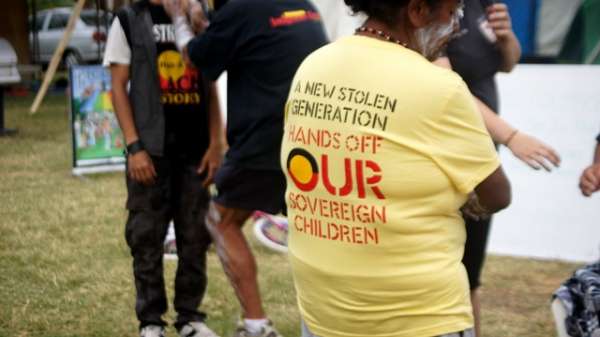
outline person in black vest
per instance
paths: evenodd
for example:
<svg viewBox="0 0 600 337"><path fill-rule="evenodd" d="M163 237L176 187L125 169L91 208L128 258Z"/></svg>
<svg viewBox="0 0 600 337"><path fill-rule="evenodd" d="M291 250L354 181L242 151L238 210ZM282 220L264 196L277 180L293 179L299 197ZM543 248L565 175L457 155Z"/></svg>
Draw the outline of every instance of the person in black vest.
<svg viewBox="0 0 600 337"><path fill-rule="evenodd" d="M327 43L326 37L320 16L313 5L307 0L230 0L214 13L206 30L194 36L184 14L180 0L165 0L165 5L176 26L177 44L210 80L215 80L226 70L228 75L227 130L228 149L223 165L216 174L215 181L218 193L211 204L210 217L207 222L224 269L234 289L242 308L242 319L238 324L236 336L255 336L274 337L279 336L263 309L257 281L257 269L255 260L241 229L246 220L256 210L274 214L285 210L285 178L280 165L280 151L283 132L284 106L294 74L306 56Z"/></svg>
<svg viewBox="0 0 600 337"><path fill-rule="evenodd" d="M204 221L210 197L206 188L211 181L222 157L224 144L221 119L215 86L205 79L199 70L186 64L176 47L173 26L159 0L142 0L122 9L113 22L108 37L104 62L111 69L113 103L127 146L127 207L129 214L126 226L126 240L131 250L136 290L136 311L142 337L163 337L165 323L161 318L167 309L163 271L163 244L170 220L174 221L177 245L178 265L176 273L174 307L178 314L175 326L182 337L217 337L204 323L206 315L198 310L207 286L206 253L211 241Z"/></svg>
<svg viewBox="0 0 600 337"><path fill-rule="evenodd" d="M593 163L585 169L582 173L579 186L583 195L589 197L594 193L600 190L600 133L596 139L597 143L595 149Z"/></svg>
<svg viewBox="0 0 600 337"><path fill-rule="evenodd" d="M521 53L520 45L512 29L511 19L506 4L489 0L465 0L465 12L460 24L460 34L447 45L446 57L438 59L437 64L452 69L462 77L472 93L481 112L487 128L495 143L505 145L518 158L536 170L543 168L550 172L552 166L560 165L560 158L554 149L535 138L515 128L498 116L499 102L495 78L496 72L510 72L520 59ZM491 222L491 218L475 219L465 216L467 236L463 261L469 278L475 322L476 335L481 336L479 323L480 309L478 291Z"/></svg>

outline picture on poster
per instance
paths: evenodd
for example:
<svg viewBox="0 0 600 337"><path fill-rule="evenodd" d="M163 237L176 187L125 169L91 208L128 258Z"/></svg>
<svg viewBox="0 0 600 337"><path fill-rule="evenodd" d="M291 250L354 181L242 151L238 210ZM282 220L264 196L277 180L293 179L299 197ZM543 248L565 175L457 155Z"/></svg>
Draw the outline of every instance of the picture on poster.
<svg viewBox="0 0 600 337"><path fill-rule="evenodd" d="M91 65L89 66L78 66L72 67L70 73L72 122L74 170L83 173L122 169L124 158L123 154L124 146L124 140L112 105L110 72L100 65Z"/></svg>

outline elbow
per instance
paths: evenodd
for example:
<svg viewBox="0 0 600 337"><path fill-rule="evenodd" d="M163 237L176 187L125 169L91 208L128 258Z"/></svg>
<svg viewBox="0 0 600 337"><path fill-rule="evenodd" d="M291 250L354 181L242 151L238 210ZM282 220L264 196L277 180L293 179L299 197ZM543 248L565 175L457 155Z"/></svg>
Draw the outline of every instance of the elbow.
<svg viewBox="0 0 600 337"><path fill-rule="evenodd" d="M498 212L509 207L512 201L512 196L510 192L510 190L507 194L500 197L495 207L494 213L497 212Z"/></svg>
<svg viewBox="0 0 600 337"><path fill-rule="evenodd" d="M520 50L516 52L515 53L515 54L508 58L505 58L501 65L499 70L502 72L508 73L512 72L518 63L520 59L521 55Z"/></svg>
<svg viewBox="0 0 600 337"><path fill-rule="evenodd" d="M509 64L504 64L500 67L500 71L506 73L510 73L515 68L516 64L514 63L507 63Z"/></svg>
<svg viewBox="0 0 600 337"><path fill-rule="evenodd" d="M488 201L484 207L491 213L496 213L506 208L511 204L512 200L512 195L510 185L506 184L508 185L496 192L495 196Z"/></svg>
<svg viewBox="0 0 600 337"><path fill-rule="evenodd" d="M112 101L115 102L115 100L120 99L118 98L123 98L128 96L127 88L126 84L121 84L123 85L113 85L112 90Z"/></svg>
<svg viewBox="0 0 600 337"><path fill-rule="evenodd" d="M475 193L477 196L480 206L488 213L495 213L508 207L511 202L511 188L510 183L500 166L494 172L475 188Z"/></svg>
<svg viewBox="0 0 600 337"><path fill-rule="evenodd" d="M510 73L520 61L522 55L522 51L519 43L515 35L512 39L512 43L508 43L508 46L504 47L502 61L499 70L506 73Z"/></svg>

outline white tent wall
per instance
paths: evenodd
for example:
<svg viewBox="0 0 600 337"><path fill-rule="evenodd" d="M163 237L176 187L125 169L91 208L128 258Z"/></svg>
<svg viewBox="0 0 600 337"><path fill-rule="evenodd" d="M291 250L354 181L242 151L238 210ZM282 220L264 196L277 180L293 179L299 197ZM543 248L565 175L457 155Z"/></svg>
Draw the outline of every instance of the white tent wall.
<svg viewBox="0 0 600 337"><path fill-rule="evenodd" d="M340 37L350 35L354 33L354 30L360 26L364 20L364 17L360 15L352 15L351 10L345 4L343 0L313 0L314 3L321 15L329 38L332 42Z"/></svg>
<svg viewBox="0 0 600 337"><path fill-rule="evenodd" d="M583 0L542 0L539 10L536 31L536 52L539 56L556 57L559 52L572 21ZM352 34L357 27L364 21L364 17L360 16L352 15L350 9L345 5L343 0L312 0L321 14L329 37L333 41L340 37Z"/></svg>
<svg viewBox="0 0 600 337"><path fill-rule="evenodd" d="M558 55L569 28L583 0L542 0L538 15L538 20L536 30L536 53L540 56L554 57Z"/></svg>
<svg viewBox="0 0 600 337"><path fill-rule="evenodd" d="M503 74L498 76L501 99L501 115L514 126L541 139L555 147L562 157L561 167L551 173L534 171L518 160L505 147L501 151L501 160L513 187L513 201L510 207L496 216L493 222L489 248L490 252L511 255L588 262L596 260L600 257L600 193L590 198L584 198L578 188L579 177L583 169L591 163L596 142L595 138L600 131L600 96L597 91L600 86L600 66L556 65L519 65L512 74Z"/></svg>

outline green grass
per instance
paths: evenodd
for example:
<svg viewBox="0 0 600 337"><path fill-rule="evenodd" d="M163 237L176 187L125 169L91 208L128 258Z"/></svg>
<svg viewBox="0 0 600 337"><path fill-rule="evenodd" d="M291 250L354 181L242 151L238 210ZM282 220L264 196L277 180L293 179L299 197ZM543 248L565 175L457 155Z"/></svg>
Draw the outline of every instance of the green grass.
<svg viewBox="0 0 600 337"><path fill-rule="evenodd" d="M65 95L55 95L47 98L39 112L32 116L27 113L33 97L17 98L6 97L6 127L20 129L15 137L0 138L0 337L15 336L19 337L40 336L56 337L79 336L136 336L136 321L133 308L134 296L130 256L123 237L126 213L124 207L125 193L123 173L118 173L76 178L70 175L72 153ZM491 256L486 266L482 296L484 337L549 337L554 335L549 305L550 294L577 266L572 264ZM295 303L294 291L286 257L264 249L251 239L260 268L260 282L266 307L276 324L287 337L298 336L299 315ZM209 288L202 307L209 315L209 325L225 336L231 334L240 308L212 251L209 257ZM174 262L166 262L166 282L172 286L175 266ZM172 309L166 319L174 320ZM170 329L167 336L175 337L174 330Z"/></svg>

